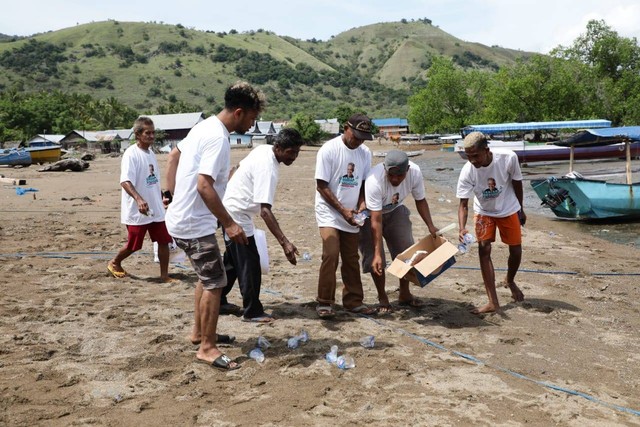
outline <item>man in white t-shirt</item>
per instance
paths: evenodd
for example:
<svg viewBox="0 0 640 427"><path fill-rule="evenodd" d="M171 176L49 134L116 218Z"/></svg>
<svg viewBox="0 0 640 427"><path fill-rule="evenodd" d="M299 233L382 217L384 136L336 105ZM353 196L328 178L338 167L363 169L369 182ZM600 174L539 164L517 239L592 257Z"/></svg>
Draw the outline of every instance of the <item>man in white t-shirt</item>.
<svg viewBox="0 0 640 427"><path fill-rule="evenodd" d="M274 318L266 313L259 298L261 283L261 273L260 258L254 235L255 228L253 217L259 214L282 248L286 257L291 264L295 265L297 249L287 238L281 229L272 211L278 179L280 162L289 167L298 156L303 140L299 132L291 128L284 128L275 136L274 145L264 145L256 147L241 162L229 181L223 201L224 206L236 223L242 227L250 243L247 245L225 240L228 265L227 271L233 269L238 280L243 300L243 321L261 323L273 322ZM228 292L233 285L230 281L223 292Z"/></svg>
<svg viewBox="0 0 640 427"><path fill-rule="evenodd" d="M463 145L469 161L462 167L457 186L457 196L460 200L458 209L459 229L459 238L462 243L467 232L466 226L468 215L468 198L474 196L474 219L476 236L479 246L479 260L486 292L489 300L488 304L471 311L476 314L499 311L500 307L495 286L495 273L491 256L491 243L495 241L497 228L500 232L501 241L509 246L508 269L505 280L505 287L509 287L514 301L518 302L524 300L524 295L514 281L521 262L522 252L521 241L522 243L521 227L526 221L523 205L523 196L522 175L516 154L511 151L489 150L487 137L479 132L472 132L465 137Z"/></svg>
<svg viewBox="0 0 640 427"><path fill-rule="evenodd" d="M124 278L127 274L121 264L123 260L142 248L145 236L148 231L152 241L158 243L158 256L160 263L160 280L165 281L171 280L168 274L169 252L169 244L172 240L166 229L164 218L165 211L158 173L158 166L155 154L151 149L155 138L155 129L153 121L147 117L140 117L134 123L133 130L137 142L130 146L123 155L121 165L120 184L122 188L121 197L121 221L127 228L128 239L126 244L107 265L108 270L115 278Z"/></svg>
<svg viewBox="0 0 640 427"><path fill-rule="evenodd" d="M409 210L402 202L410 193L414 199L417 211L434 238L438 229L433 224L428 203L425 198L425 188L422 173L418 165L410 161L404 151L392 150L387 153L384 162L373 167L365 182L365 196L366 206L371 215L360 230L360 248L362 255L363 272L370 273L377 290L379 302L378 313L383 314L393 311L385 290L385 270L386 263L383 242L383 237L392 258L414 244ZM409 280L399 279L399 305L417 308L425 304L410 293Z"/></svg>
<svg viewBox="0 0 640 427"><path fill-rule="evenodd" d="M231 240L245 246L248 242L245 232L231 217L222 203L230 172L230 151L229 134L234 131L241 134L249 130L265 104L264 95L243 81L228 88L224 95L225 105L221 112L195 125L188 134L169 155L167 179L167 186L174 195L166 213L167 228L179 247L185 251L199 279L195 292L195 320L190 339L195 344L200 344L196 358L217 368L227 370L237 369L241 366L217 349L216 343L231 343L235 337L216 334L222 288L226 287L226 276L220 251L215 234L219 222Z"/></svg>
<svg viewBox="0 0 640 427"><path fill-rule="evenodd" d="M354 114L344 125L344 133L324 144L317 154L315 175L316 183L315 209L317 221L323 245L323 250L318 282L317 313L320 318L334 317L335 313L332 306L335 302L336 280L336 270L341 260L341 277L344 285L342 299L344 308L354 313L371 314L376 310L363 304L364 295L360 274L358 250L358 237L359 229L353 216L365 208L363 183L371 167L371 151L362 143L372 139L370 118L362 114Z"/></svg>

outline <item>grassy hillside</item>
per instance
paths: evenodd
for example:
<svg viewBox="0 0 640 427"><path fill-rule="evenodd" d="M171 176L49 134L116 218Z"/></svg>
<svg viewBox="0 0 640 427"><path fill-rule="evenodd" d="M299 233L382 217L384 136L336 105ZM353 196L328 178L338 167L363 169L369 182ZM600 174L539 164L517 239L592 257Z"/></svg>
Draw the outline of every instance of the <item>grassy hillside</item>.
<svg viewBox="0 0 640 427"><path fill-rule="evenodd" d="M297 112L305 112L319 118L332 115L337 106L345 104L361 109L376 117L406 116L406 101L413 85L421 83L434 55L449 56L462 67L486 68L492 70L514 61L522 52L464 42L423 21L375 24L346 31L325 42L313 40L303 41L260 30L254 32L230 34L196 31L177 25L109 21L81 25L24 39L0 43L0 90L32 91L58 89L67 92L89 93L96 98L114 97L142 113L153 113L161 105L184 103L184 108L215 112L221 107L224 88L238 79L249 80L267 93L270 106L265 112L264 119L287 119Z"/></svg>

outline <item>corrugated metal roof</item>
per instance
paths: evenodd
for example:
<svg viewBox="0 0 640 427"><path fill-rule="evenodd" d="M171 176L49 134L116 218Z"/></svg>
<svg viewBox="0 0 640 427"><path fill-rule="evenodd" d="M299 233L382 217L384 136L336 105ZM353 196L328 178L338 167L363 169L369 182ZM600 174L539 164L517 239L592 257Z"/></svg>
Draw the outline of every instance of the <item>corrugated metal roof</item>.
<svg viewBox="0 0 640 427"><path fill-rule="evenodd" d="M379 127L398 126L408 126L408 122L407 119L397 118L385 118L383 119L372 119L372 123Z"/></svg>
<svg viewBox="0 0 640 427"><path fill-rule="evenodd" d="M155 128L167 131L169 130L190 129L205 118L203 112L195 112L193 113L181 113L173 114L151 115L147 115L143 117L149 117L154 123Z"/></svg>
<svg viewBox="0 0 640 427"><path fill-rule="evenodd" d="M48 142L59 143L65 136L66 135L54 134L37 134L37 135L32 138L32 139L28 141L28 143L35 142Z"/></svg>
<svg viewBox="0 0 640 427"><path fill-rule="evenodd" d="M489 134L511 131L540 130L571 129L603 128L611 126L611 121L599 119L594 120L555 121L543 122L506 123L497 124L471 125L463 128L462 133L465 135L473 131L478 131Z"/></svg>

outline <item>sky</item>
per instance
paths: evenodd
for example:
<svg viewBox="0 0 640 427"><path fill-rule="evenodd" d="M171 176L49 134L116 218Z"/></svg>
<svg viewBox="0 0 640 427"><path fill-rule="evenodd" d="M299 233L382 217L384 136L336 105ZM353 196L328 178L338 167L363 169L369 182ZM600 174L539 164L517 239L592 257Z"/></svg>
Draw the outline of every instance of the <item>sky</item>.
<svg viewBox="0 0 640 427"><path fill-rule="evenodd" d="M569 46L580 34L585 32L587 22L593 19L603 20L621 36L640 38L640 2L636 0L388 0L325 0L307 1L285 0L204 1L200 0L101 0L17 0L3 7L0 16L0 33L23 36L70 27L80 24L108 20L181 24L188 28L224 32L234 29L240 32L261 29L271 31L279 35L305 39L328 40L332 36L353 28L383 22L429 18L435 26L462 40L526 51L546 53L559 45Z"/></svg>

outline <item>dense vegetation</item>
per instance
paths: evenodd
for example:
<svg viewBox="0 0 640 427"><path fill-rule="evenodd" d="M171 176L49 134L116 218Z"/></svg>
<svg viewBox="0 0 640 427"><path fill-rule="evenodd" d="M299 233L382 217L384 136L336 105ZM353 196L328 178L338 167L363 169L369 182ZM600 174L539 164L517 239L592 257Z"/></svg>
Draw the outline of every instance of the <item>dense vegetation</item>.
<svg viewBox="0 0 640 427"><path fill-rule="evenodd" d="M602 21L590 21L586 32L569 47L560 46L547 56L464 42L440 30L427 19L378 24L349 30L325 42L314 39L303 41L263 31L219 33L195 31L176 24L101 22L0 43L0 141L25 139L42 132L66 133L74 129L105 129L130 126L136 115L202 111L209 115L221 109L224 88L241 78L261 87L270 101L262 120L292 120L307 132L309 141L320 137L312 119L337 117L346 111L365 111L373 117L408 117L413 132L457 131L466 124L489 122L608 118L618 125L640 123L640 49L635 39L622 38Z"/></svg>
<svg viewBox="0 0 640 427"><path fill-rule="evenodd" d="M453 60L441 58L435 61L427 74L427 85L411 97L409 119L413 132L426 132L458 131L462 126L477 123L544 121L602 118L611 120L614 126L640 125L640 47L637 40L621 37L603 21L590 21L587 26L586 33L578 37L571 46L555 48L549 56L537 55L530 58L517 60L514 65L501 67L497 74L461 69L455 66Z"/></svg>

